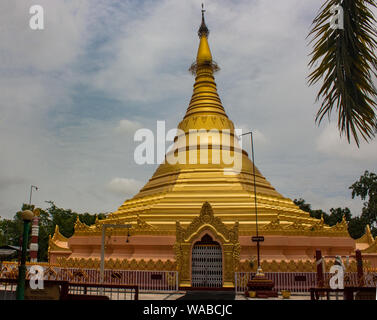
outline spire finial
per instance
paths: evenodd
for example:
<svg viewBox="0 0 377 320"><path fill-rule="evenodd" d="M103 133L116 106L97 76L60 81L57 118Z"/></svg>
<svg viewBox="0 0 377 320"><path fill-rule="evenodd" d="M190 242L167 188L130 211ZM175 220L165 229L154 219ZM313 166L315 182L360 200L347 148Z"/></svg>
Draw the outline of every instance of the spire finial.
<svg viewBox="0 0 377 320"><path fill-rule="evenodd" d="M210 69L214 72L218 71L219 69L218 65L212 60L212 57L208 42L209 31L205 23L204 15L205 9L204 11L204 6L202 3L202 19L200 27L198 33L200 40L196 61L192 64L189 70L191 73L195 75L201 67L205 67L206 72L209 72Z"/></svg>
<svg viewBox="0 0 377 320"><path fill-rule="evenodd" d="M200 39L203 36L207 37L208 39L209 31L205 23L204 12L206 12L205 8L204 10L204 5L202 2L201 7L202 5L202 11L201 9L202 15L202 21L200 27L198 31L198 35Z"/></svg>

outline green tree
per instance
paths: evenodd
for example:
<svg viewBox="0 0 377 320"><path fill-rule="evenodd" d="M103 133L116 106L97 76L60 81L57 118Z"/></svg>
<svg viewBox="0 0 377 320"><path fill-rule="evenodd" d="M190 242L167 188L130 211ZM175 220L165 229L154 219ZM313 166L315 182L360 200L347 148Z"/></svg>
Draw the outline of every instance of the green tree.
<svg viewBox="0 0 377 320"><path fill-rule="evenodd" d="M310 216L319 219L323 216L325 224L332 226L341 221L344 215L348 225L348 231L352 238L357 239L361 237L365 232L366 226L369 225L373 236L377 237L377 175L366 170L363 175L353 184L348 188L352 190L352 199L359 196L362 200L366 200L360 216L353 217L349 209L347 208L330 208L330 214L328 214L322 210L312 210L311 205L307 203L304 199L295 199L294 203L304 211L310 213Z"/></svg>
<svg viewBox="0 0 377 320"><path fill-rule="evenodd" d="M359 134L365 140L371 140L375 135L377 124L375 96L377 95L372 76L376 76L377 60L375 53L377 46L375 25L376 21L370 8L376 8L376 2L372 0L326 0L314 20L308 37L313 37L310 42L313 46L309 68L316 67L308 76L308 84L312 85L323 81L317 96L317 101L322 99L321 106L316 115L316 121L319 125L325 116L329 117L335 107L338 118L338 128L341 135L345 134L349 143L352 136L359 147ZM331 7L341 4L344 14L344 29L331 29L329 21L332 16Z"/></svg>
<svg viewBox="0 0 377 320"><path fill-rule="evenodd" d="M306 203L307 202L303 199L301 198L299 199L294 199L294 201L293 202L302 210L306 212L311 213L312 209L311 211L311 205Z"/></svg>
<svg viewBox="0 0 377 320"><path fill-rule="evenodd" d="M18 212L14 217L13 219L6 219L0 220L0 236L1 234L0 241L1 245L8 245L19 246L20 242L20 238L22 234L23 230L23 222Z"/></svg>
<svg viewBox="0 0 377 320"><path fill-rule="evenodd" d="M358 181L355 182L350 188L352 191L352 198L359 197L363 200L365 200L361 215L361 220L370 225L372 234L377 237L377 175L368 171L365 171Z"/></svg>
<svg viewBox="0 0 377 320"><path fill-rule="evenodd" d="M352 217L352 215L350 209L346 207L347 208L331 208L330 210L330 214L328 215L328 219L327 224L331 226L335 225L340 222L342 221L344 215L346 221L350 221Z"/></svg>
<svg viewBox="0 0 377 320"><path fill-rule="evenodd" d="M49 207L45 210L40 210L39 222L38 261L47 261L48 257L48 244L49 236L54 234L55 226L59 225L59 230L65 237L71 237L74 232L74 224L79 216L80 221L88 225L91 225L95 223L96 218L103 219L107 216L103 213L97 214L84 213L82 214L76 213L69 209L58 208L53 201L48 201ZM26 204L23 204L21 211L16 214L13 219L6 219L0 220L0 245L14 245L18 246L20 242L20 237L22 234L23 226L23 222L20 216L22 210L30 209L33 210L35 206L30 206Z"/></svg>
<svg viewBox="0 0 377 320"><path fill-rule="evenodd" d="M48 258L48 241L49 235L53 236L57 224L59 227L59 232L64 236L68 238L72 236L74 232L74 226L78 216L80 221L90 226L94 224L97 217L100 220L105 218L107 216L103 213L95 214L85 213L81 214L75 212L70 209L65 209L57 207L53 201L45 201L50 205L45 211L41 209L40 220L39 247L39 256L41 261L46 261Z"/></svg>
<svg viewBox="0 0 377 320"><path fill-rule="evenodd" d="M295 199L294 202L300 209L304 211L309 213L311 217L318 219L322 219L320 218L323 217L325 222L325 224L328 219L328 214L322 210L312 210L311 208L311 204L306 203L306 202L304 199L300 198L299 200Z"/></svg>
<svg viewBox="0 0 377 320"><path fill-rule="evenodd" d="M366 224L364 219L357 218L352 218L351 212L349 208L330 208L330 215L322 210L312 210L311 205L307 203L304 199L300 198L299 200L295 199L294 203L301 208L300 209L309 213L311 217L319 219L323 218L325 223L330 226L333 226L342 221L343 215L348 223L348 230L351 237L355 239L360 238L364 234L365 230Z"/></svg>
<svg viewBox="0 0 377 320"><path fill-rule="evenodd" d="M360 217L354 217L349 221L348 226L348 231L350 235L353 239L358 239L364 235L366 228L366 223L364 219Z"/></svg>

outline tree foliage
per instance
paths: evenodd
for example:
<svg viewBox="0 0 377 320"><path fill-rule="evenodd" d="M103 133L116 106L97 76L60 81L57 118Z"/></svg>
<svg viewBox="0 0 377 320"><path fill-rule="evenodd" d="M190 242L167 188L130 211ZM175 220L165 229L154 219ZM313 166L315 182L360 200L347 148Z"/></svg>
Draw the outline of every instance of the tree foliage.
<svg viewBox="0 0 377 320"><path fill-rule="evenodd" d="M312 210L311 205L307 203L304 199L300 198L299 200L295 199L294 203L302 210L309 213L311 217L318 219L322 219L320 218L323 217L324 221L327 225L332 226L342 221L344 215L348 225L348 231L351 237L355 239L359 238L364 234L366 225L365 220L358 217L353 217L349 208L331 208L329 214L322 210Z"/></svg>
<svg viewBox="0 0 377 320"><path fill-rule="evenodd" d="M13 219L6 219L0 220L0 245L4 245L6 244L15 246L19 246L20 240L20 236L22 235L23 227L23 222L21 218L18 214L16 214Z"/></svg>
<svg viewBox="0 0 377 320"><path fill-rule="evenodd" d="M309 68L316 67L309 75L308 82L310 86L324 80L317 95L317 101L322 100L321 106L316 115L316 122L320 123L326 115L330 118L331 113L336 109L338 118L338 128L341 134L345 134L349 143L352 136L359 147L359 134L365 140L371 140L375 135L377 123L375 98L377 94L372 77L376 76L377 62L375 51L377 47L375 26L376 21L370 8L377 6L375 0L326 0L315 18L309 36L313 38L310 42L314 46L309 64ZM342 6L344 14L344 28L333 30L330 26L329 20L333 15L331 8L338 4Z"/></svg>
<svg viewBox="0 0 377 320"><path fill-rule="evenodd" d="M361 218L365 223L370 225L372 233L377 236L377 175L368 171L365 171L358 181L355 182L350 188L352 191L352 198L359 197L363 200L366 200L362 209Z"/></svg>
<svg viewBox="0 0 377 320"><path fill-rule="evenodd" d="M39 244L38 257L39 261L48 261L48 242L49 236L54 234L55 226L58 225L60 233L66 237L71 237L74 232L74 224L79 216L80 221L88 225L91 225L95 223L96 217L99 219L104 219L106 215L102 213L98 214L92 214L86 213L80 214L68 209L58 208L53 201L48 201L49 207L45 210L40 210L39 223L39 237L38 246ZM15 215L13 219L8 219L0 220L0 245L19 245L23 227L23 222L20 216L22 210L30 209L34 209L34 206L30 206L24 203L20 212Z"/></svg>
<svg viewBox="0 0 377 320"><path fill-rule="evenodd" d="M363 236L365 232L367 223L366 222L363 218L359 217L354 217L349 221L348 226L348 231L352 238L357 239Z"/></svg>
<svg viewBox="0 0 377 320"><path fill-rule="evenodd" d="M348 223L348 231L352 238L357 239L361 237L365 232L367 224L369 225L374 236L377 236L377 175L366 171L353 185L348 188L352 190L352 196L353 200L357 195L363 200L367 200L364 204L360 216L352 216L351 211L347 208L330 208L330 215L322 210L313 210L310 204L306 203L304 199L295 199L294 202L300 209L309 213L311 217L319 219L323 217L326 224L332 226L341 221L344 215L346 220Z"/></svg>
<svg viewBox="0 0 377 320"><path fill-rule="evenodd" d="M311 217L318 219L320 219L323 217L325 223L330 226L336 225L338 223L342 221L343 217L344 215L346 219L346 221L350 221L351 217L351 214L350 209L346 208L331 208L330 210L330 214L329 214L322 210L315 210L311 209L311 205L307 203L304 199L300 198L299 200L295 199L294 202L296 205L300 207L300 209L309 213Z"/></svg>

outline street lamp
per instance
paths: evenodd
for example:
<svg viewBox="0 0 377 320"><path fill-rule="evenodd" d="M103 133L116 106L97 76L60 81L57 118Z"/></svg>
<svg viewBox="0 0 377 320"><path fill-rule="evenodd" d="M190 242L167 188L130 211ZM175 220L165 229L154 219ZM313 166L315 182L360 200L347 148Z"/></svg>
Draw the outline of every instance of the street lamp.
<svg viewBox="0 0 377 320"><path fill-rule="evenodd" d="M261 273L262 271L260 263L260 242L264 242L264 237L259 237L258 228L258 222L257 203L256 182L255 169L254 150L253 139L253 135L252 131L239 135L241 136L239 137L250 134L251 138L252 159L253 167L253 172L254 192L255 213L256 219L256 237L252 237L252 241L257 243L257 265L258 263L257 273Z"/></svg>
<svg viewBox="0 0 377 320"><path fill-rule="evenodd" d="M28 210L24 210L21 214L22 219L24 223L23 230L22 246L21 261L19 268L18 278L18 282L16 294L16 299L19 300L24 300L25 283L26 271L26 258L28 242L29 233L31 220L33 219L34 215L33 211Z"/></svg>
<svg viewBox="0 0 377 320"><path fill-rule="evenodd" d="M30 191L29 206L31 206L32 193L33 187L37 192L38 188L39 187L32 185L31 185Z"/></svg>

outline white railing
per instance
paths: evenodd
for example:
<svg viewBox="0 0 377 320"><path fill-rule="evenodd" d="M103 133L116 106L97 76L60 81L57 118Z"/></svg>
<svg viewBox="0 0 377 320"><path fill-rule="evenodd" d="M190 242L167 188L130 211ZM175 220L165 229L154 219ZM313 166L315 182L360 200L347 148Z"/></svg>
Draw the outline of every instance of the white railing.
<svg viewBox="0 0 377 320"><path fill-rule="evenodd" d="M114 284L109 285L85 284L74 284L70 283L68 286L68 300L73 294L73 300L78 299L83 296L85 296L84 299L91 300L91 296L104 296L111 300L138 300L139 295L139 291L137 286L133 286Z"/></svg>
<svg viewBox="0 0 377 320"><path fill-rule="evenodd" d="M16 300L16 294L17 284L16 282L12 283L12 282L9 283L4 281L0 281L0 301L5 300Z"/></svg>
<svg viewBox="0 0 377 320"><path fill-rule="evenodd" d="M316 278L317 274L314 272L264 272L266 277L274 282L274 289L278 291L285 290L298 293L309 292L310 288L316 286L317 282ZM255 274L255 272L235 272L235 291L238 293L244 293L247 289L247 283ZM358 286L358 277L356 272L345 273L345 285L352 286ZM376 279L377 275L376 273L368 273L364 275L365 281L365 286L375 286L374 282L367 279ZM330 278L334 275L329 273L324 273L324 282L328 284Z"/></svg>
<svg viewBox="0 0 377 320"><path fill-rule="evenodd" d="M134 285L139 287L139 291L178 291L178 271L159 271L137 270L115 270L105 269L104 276L104 284ZM44 280L48 280L67 281L71 283L77 283L100 284L100 269L65 268L54 266L41 265L44 271ZM18 264L7 264L7 268L0 271L0 278L14 278L18 271ZM29 275L30 265L27 265L27 276Z"/></svg>

